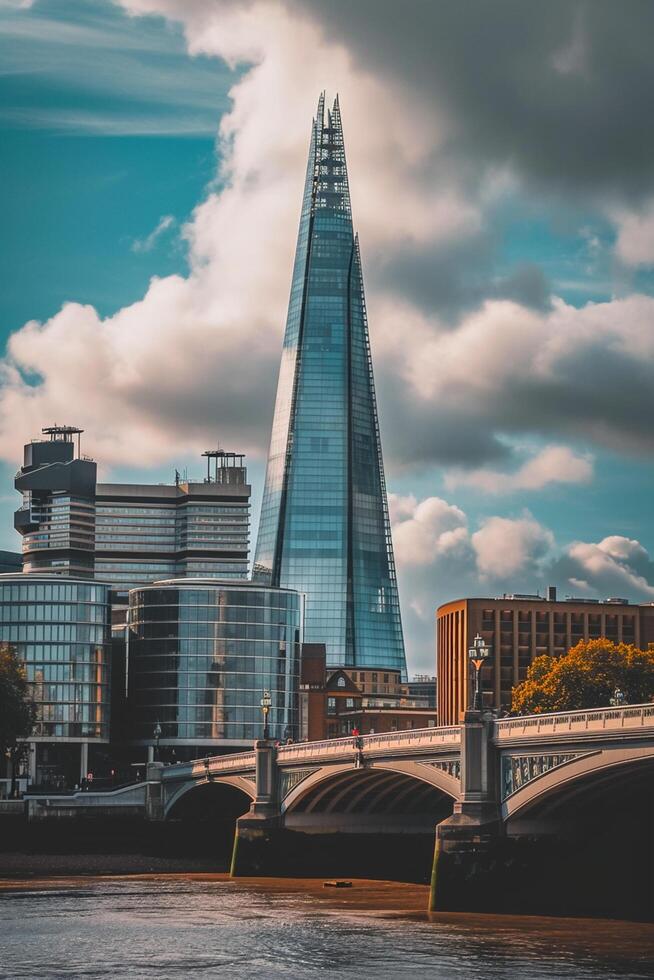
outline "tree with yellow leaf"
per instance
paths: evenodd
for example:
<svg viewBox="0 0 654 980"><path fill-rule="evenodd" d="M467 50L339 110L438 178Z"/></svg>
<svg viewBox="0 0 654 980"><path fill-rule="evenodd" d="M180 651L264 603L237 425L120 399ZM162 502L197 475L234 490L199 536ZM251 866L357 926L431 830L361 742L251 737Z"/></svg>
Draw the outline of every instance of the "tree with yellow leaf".
<svg viewBox="0 0 654 980"><path fill-rule="evenodd" d="M530 714L552 711L566 711L608 706L617 688L622 692L625 704L645 703L654 700L654 649L642 650L630 644L617 644L605 638L581 641L562 657L542 656L535 658L528 670L526 679L512 690L512 712Z"/></svg>

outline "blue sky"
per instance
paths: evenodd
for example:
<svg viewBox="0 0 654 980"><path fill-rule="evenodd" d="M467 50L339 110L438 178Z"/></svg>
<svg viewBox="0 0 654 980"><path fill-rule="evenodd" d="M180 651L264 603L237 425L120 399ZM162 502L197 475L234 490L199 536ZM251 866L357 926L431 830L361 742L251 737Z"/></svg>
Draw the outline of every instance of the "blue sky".
<svg viewBox="0 0 654 980"><path fill-rule="evenodd" d="M637 43L627 27L610 25L606 6L584 13L580 4L554 5L545 30L536 11L525 12L524 45L534 56L515 63L490 46L484 57L455 3L430 11L416 1L414 20L396 28L393 4L377 3L373 39L362 18L363 0L344 34L332 2L182 4L181 0L40 0L0 5L3 289L0 299L0 328L6 345L1 430L0 544L14 549L12 480L23 440L53 421L81 424L107 478L165 480L175 467L199 470L198 452L217 441L248 451L256 527L311 113L319 89L341 91L356 224L360 226L388 477L393 506L405 625L412 665L431 669L433 607L457 594L540 589L552 579L565 591L601 596L609 589L642 601L653 598L651 506L654 470L646 423L652 364L650 307L654 272L653 191L622 128L623 157L610 128L624 126L625 109L606 98L620 80L626 104L644 85L621 50ZM421 50L425 16L461 57ZM507 2L498 8L498 48L516 21ZM493 341L502 334L505 364L495 362ZM606 118L595 121L592 99L606 101ZM383 127L375 110L383 102L394 125ZM484 83L467 87L460 63ZM607 159L596 162L604 130ZM613 385L610 357L620 361ZM48 327L22 330L33 319Z"/></svg>

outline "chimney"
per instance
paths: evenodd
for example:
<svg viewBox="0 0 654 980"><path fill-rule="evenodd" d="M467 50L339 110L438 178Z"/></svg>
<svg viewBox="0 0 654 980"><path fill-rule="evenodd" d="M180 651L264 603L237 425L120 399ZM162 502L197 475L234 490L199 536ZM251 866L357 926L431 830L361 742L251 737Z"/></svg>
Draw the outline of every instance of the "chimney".
<svg viewBox="0 0 654 980"><path fill-rule="evenodd" d="M547 600L550 602L557 602L557 590L556 586L548 586L547 591Z"/></svg>

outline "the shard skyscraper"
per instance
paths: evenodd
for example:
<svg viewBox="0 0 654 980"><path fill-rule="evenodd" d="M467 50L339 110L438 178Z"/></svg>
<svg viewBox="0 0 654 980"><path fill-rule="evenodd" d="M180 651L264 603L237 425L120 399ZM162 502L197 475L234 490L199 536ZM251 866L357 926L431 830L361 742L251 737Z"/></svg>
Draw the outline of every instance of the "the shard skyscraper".
<svg viewBox="0 0 654 980"><path fill-rule="evenodd" d="M321 96L313 125L255 560L254 577L306 593L305 641L326 643L328 665L401 670L405 677L406 665L383 468L359 249L353 230L345 153L338 98L329 112Z"/></svg>

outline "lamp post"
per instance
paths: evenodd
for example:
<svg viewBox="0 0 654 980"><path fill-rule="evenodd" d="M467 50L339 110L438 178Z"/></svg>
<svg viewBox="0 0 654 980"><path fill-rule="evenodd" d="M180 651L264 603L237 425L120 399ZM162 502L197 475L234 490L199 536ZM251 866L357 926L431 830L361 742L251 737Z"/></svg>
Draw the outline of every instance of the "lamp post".
<svg viewBox="0 0 654 980"><path fill-rule="evenodd" d="M157 721L153 733L155 742L154 757L154 761L159 761L159 741L162 733L162 729L159 721Z"/></svg>
<svg viewBox="0 0 654 980"><path fill-rule="evenodd" d="M269 740L269 732L268 717L270 709L272 703L272 699L269 691L264 690L263 695L260 702L264 720L263 735L264 740Z"/></svg>
<svg viewBox="0 0 654 980"><path fill-rule="evenodd" d="M481 712L483 709L483 704L482 693L480 684L481 678L481 670L486 660L490 658L491 651L489 646L485 642L481 635L477 634L472 642L472 646L469 648L468 653L469 662L473 663L475 670L475 690L474 695L473 710Z"/></svg>
<svg viewBox="0 0 654 980"><path fill-rule="evenodd" d="M620 688L616 687L613 696L609 699L609 704L614 707L621 707L625 702L625 695Z"/></svg>

